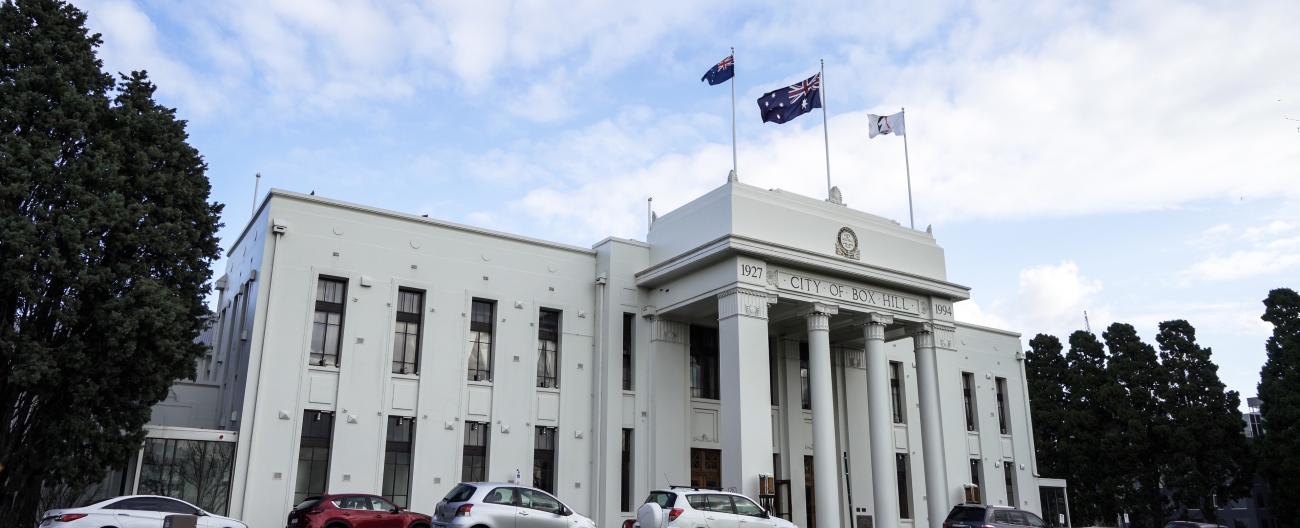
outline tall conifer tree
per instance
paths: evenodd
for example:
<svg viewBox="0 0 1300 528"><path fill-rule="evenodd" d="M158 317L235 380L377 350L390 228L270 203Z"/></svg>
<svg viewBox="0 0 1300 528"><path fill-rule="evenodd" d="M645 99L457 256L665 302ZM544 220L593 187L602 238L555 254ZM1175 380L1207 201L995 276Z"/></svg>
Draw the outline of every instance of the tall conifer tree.
<svg viewBox="0 0 1300 528"><path fill-rule="evenodd" d="M1270 504L1275 519L1300 519L1300 294L1291 289L1281 288L1271 291L1264 301L1265 309L1262 319L1273 325L1273 332L1266 345L1267 359L1261 371L1258 394L1262 401L1260 410L1264 431L1260 444L1261 472L1269 482L1273 499Z"/></svg>
<svg viewBox="0 0 1300 528"><path fill-rule="evenodd" d="M153 100L153 89L142 72L130 75L118 89L95 55L100 36L87 34L84 13L59 0L4 0L0 5L0 467L0 526L33 526L42 488L83 486L100 480L108 468L122 464L140 447L153 404L164 398L173 380L191 376L204 347L195 341L209 314L203 301L209 290L210 266L219 253L215 237L221 206L208 202L210 187L200 155L187 142L184 122Z"/></svg>
<svg viewBox="0 0 1300 528"><path fill-rule="evenodd" d="M1113 322L1103 334L1109 354L1107 369L1110 377L1122 391L1115 410L1118 428L1118 443L1114 445L1109 465L1131 485L1121 486L1116 492L1124 511L1129 512L1132 522L1141 526L1162 526L1168 514L1161 486L1161 464L1167 453L1168 418L1160 401L1158 391L1166 382L1154 348L1140 339L1133 325Z"/></svg>
<svg viewBox="0 0 1300 528"><path fill-rule="evenodd" d="M1067 475L1069 466L1063 456L1062 443L1067 432L1065 420L1069 404L1069 395L1066 385L1066 375L1067 367L1062 344L1055 336L1039 334L1029 341L1029 349L1026 355L1026 374L1031 408L1036 454L1040 474L1052 477L1063 477Z"/></svg>
<svg viewBox="0 0 1300 528"><path fill-rule="evenodd" d="M1171 491L1174 502L1188 508L1198 508L1207 520L1215 521L1215 505L1248 495L1252 471L1250 452L1244 436L1244 423L1239 409L1240 399L1236 391L1227 391L1217 375L1217 367L1211 360L1211 350L1197 344L1193 327L1185 320L1160 322L1158 339L1162 369L1167 377L1161 397L1170 420L1169 450L1164 473L1166 487Z"/></svg>
<svg viewBox="0 0 1300 528"><path fill-rule="evenodd" d="M1099 463L1112 457L1110 449L1119 443L1119 434L1114 409L1121 390L1106 371L1106 355L1102 344L1092 332L1076 331L1069 338L1070 347L1067 356L1067 385L1070 391L1065 422L1068 433L1062 449L1070 469L1071 509L1077 523L1103 523L1112 521L1120 511L1117 489L1123 485L1123 476L1116 474L1111 464Z"/></svg>

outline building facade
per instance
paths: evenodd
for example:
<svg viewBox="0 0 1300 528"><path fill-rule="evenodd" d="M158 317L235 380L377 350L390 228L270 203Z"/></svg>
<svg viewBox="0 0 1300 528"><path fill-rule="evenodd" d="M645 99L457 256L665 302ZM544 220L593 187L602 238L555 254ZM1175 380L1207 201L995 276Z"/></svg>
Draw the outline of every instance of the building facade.
<svg viewBox="0 0 1300 528"><path fill-rule="evenodd" d="M400 505L427 513L459 480L516 480L547 489L605 527L629 518L650 489L687 484L733 489L762 500L771 511L804 527L938 526L951 506L967 501L1013 505L1040 513L1040 486L1064 486L1037 474L1019 334L955 322L952 305L970 296L968 288L948 281L944 253L931 234L834 203L732 181L653 221L646 242L609 238L588 249L273 189L228 253L208 359L156 409L151 437L211 441L230 456L226 511L254 526L275 526L302 497L329 491L381 493ZM138 463L127 487L142 492L138 475L169 460Z"/></svg>

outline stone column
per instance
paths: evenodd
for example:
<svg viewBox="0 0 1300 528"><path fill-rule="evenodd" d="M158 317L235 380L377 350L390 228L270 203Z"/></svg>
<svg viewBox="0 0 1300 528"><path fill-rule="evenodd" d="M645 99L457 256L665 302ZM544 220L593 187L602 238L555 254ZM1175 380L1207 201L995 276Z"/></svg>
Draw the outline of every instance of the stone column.
<svg viewBox="0 0 1300 528"><path fill-rule="evenodd" d="M690 483L689 440L690 436L689 425L690 410L689 397L689 359L687 347L689 327L684 323L655 317L651 320L650 349L650 379L654 381L647 387L650 399L649 433L652 443L649 450L652 487L665 488L672 484Z"/></svg>
<svg viewBox="0 0 1300 528"><path fill-rule="evenodd" d="M768 348L769 344L767 311L768 297L765 291L738 287L718 294L719 342L720 432L722 451L722 486L755 498L758 494L758 475L773 473L772 458L773 449Z"/></svg>
<svg viewBox="0 0 1300 528"><path fill-rule="evenodd" d="M913 327L912 332L916 360L923 454L929 522L930 527L941 526L948 512L949 491L946 476L946 463L942 435L938 383L937 360L933 328L929 323Z"/></svg>
<svg viewBox="0 0 1300 528"><path fill-rule="evenodd" d="M837 307L815 303L806 316L808 328L810 393L813 415L814 470L815 497L818 528L839 528L842 514L839 492L839 473L837 469L838 451L836 444L834 403L833 399L829 331L829 316L838 313Z"/></svg>
<svg viewBox="0 0 1300 528"><path fill-rule="evenodd" d="M899 525L898 496L895 469L893 428L889 388L888 362L884 351L884 336L885 326L893 322L892 316L872 313L868 315L864 326L866 347L870 447L874 506L874 526L893 527Z"/></svg>
<svg viewBox="0 0 1300 528"><path fill-rule="evenodd" d="M870 490L872 476L870 453L868 421L868 396L865 349L861 348L844 349L843 367L845 372L843 386L845 405L845 420L847 439L844 449L848 451L850 482L852 492L848 506L850 513L850 520L855 526L858 513L870 510L872 503Z"/></svg>

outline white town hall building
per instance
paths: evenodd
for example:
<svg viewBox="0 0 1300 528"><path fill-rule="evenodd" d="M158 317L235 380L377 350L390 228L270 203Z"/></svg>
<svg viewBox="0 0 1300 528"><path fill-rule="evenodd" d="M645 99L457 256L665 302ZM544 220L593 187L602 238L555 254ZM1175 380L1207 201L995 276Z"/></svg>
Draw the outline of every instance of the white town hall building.
<svg viewBox="0 0 1300 528"><path fill-rule="evenodd" d="M968 500L1016 506L1058 520L1065 482L1037 475L1019 334L955 322L952 304L968 298L969 288L948 281L944 252L931 234L831 202L732 181L653 221L646 242L608 238L587 249L308 195L273 189L228 252L208 358L156 408L149 438L131 466L118 473L114 491L180 495L259 527L281 526L288 511L303 497L328 491L377 493L413 510L427 513L459 480L516 480L550 490L572 507L610 528L630 517L650 489L689 484L739 490L802 527L939 526L950 507ZM197 456L228 478L218 486L177 460Z"/></svg>

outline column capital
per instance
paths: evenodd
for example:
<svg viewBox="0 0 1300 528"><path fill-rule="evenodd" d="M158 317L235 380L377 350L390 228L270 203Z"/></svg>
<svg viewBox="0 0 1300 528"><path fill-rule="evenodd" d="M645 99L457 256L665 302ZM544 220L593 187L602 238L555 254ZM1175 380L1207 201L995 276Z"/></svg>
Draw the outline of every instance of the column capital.
<svg viewBox="0 0 1300 528"><path fill-rule="evenodd" d="M768 305L776 302L765 290L752 288L735 287L724 290L717 294L718 304L718 319L722 320L738 316L743 316L764 319L768 318Z"/></svg>
<svg viewBox="0 0 1300 528"><path fill-rule="evenodd" d="M677 344L687 344L689 336L689 325L683 322L666 319L660 316L649 316L652 328L650 338L651 342L659 341Z"/></svg>
<svg viewBox="0 0 1300 528"><path fill-rule="evenodd" d="M929 323L918 323L909 326L907 329L908 333L912 338L915 349L934 348L934 326Z"/></svg>
<svg viewBox="0 0 1300 528"><path fill-rule="evenodd" d="M886 326L893 323L894 319L892 315L877 313L867 313L860 323L863 327L865 331L865 338L868 340L884 340L884 331Z"/></svg>

